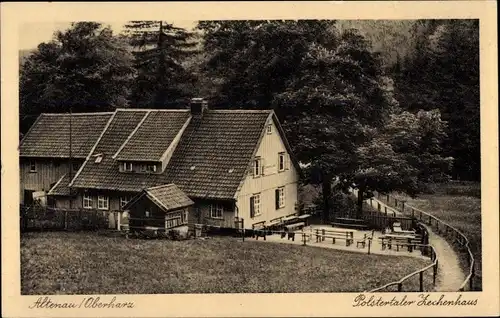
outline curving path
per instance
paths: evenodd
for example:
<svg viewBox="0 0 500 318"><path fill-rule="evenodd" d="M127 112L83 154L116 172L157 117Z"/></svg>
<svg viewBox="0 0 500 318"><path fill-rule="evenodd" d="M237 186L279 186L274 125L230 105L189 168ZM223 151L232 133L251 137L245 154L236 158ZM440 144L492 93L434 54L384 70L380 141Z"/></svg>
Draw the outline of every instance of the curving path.
<svg viewBox="0 0 500 318"><path fill-rule="evenodd" d="M458 291L466 277L460 265L459 257L453 248L442 236L438 235L427 225L423 224L426 228L429 234L429 242L435 249L438 255L438 271L436 281L435 291L450 292ZM387 205L375 198L371 198L373 199L365 201L375 209L378 202L383 206L387 206L389 211L393 211L398 215L404 216L401 212ZM352 191L355 195L358 193Z"/></svg>

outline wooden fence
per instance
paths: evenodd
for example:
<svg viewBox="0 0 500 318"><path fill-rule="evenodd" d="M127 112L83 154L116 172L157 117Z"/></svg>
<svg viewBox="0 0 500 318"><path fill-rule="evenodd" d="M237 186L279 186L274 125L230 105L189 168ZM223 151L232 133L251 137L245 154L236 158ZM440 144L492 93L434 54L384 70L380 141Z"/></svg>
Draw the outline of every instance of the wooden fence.
<svg viewBox="0 0 500 318"><path fill-rule="evenodd" d="M405 276L398 281L394 281L377 288L365 292L375 292L388 291L386 292L395 291L399 292L408 291L414 291L412 290L405 290L404 287L405 282L409 282L409 280L418 275L419 283L419 292L427 291L431 291L424 284L424 275L428 274L432 274L432 283L434 287L436 284L436 279L438 271L439 258L437 253L433 246L429 245L418 245L422 249L430 249L430 252L423 253L423 255L428 255L433 263L421 269L415 271ZM397 290L390 290L392 286L397 288ZM432 271L432 273L428 272Z"/></svg>
<svg viewBox="0 0 500 318"><path fill-rule="evenodd" d="M92 230L116 228L117 220L120 216L119 212L88 209L63 209L40 206L41 205L20 205L20 228L21 232L32 231L57 230Z"/></svg>
<svg viewBox="0 0 500 318"><path fill-rule="evenodd" d="M429 213L408 205L403 200L399 200L389 195L385 195L377 194L378 198L385 201L389 205L391 205L403 214L408 215L429 226L446 239L454 246L458 246L458 252L464 255L467 260L468 267L468 272L464 281L458 291L473 291L477 290L474 285L475 271L475 260L469 245L469 241L463 233L454 227Z"/></svg>

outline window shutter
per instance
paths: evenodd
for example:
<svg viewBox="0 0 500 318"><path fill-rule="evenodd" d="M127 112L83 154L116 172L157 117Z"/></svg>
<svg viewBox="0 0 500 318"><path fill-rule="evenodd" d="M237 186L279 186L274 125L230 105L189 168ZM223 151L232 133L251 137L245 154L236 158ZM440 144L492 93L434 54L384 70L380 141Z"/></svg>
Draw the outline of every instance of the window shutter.
<svg viewBox="0 0 500 318"><path fill-rule="evenodd" d="M290 156L287 154L285 154L285 168L286 170L290 169Z"/></svg>
<svg viewBox="0 0 500 318"><path fill-rule="evenodd" d="M262 159L260 160L261 168L261 175L264 175L264 168L265 164L264 159Z"/></svg>
<svg viewBox="0 0 500 318"><path fill-rule="evenodd" d="M254 201L254 197L252 197L254 196L250 197L250 217L253 218L255 214L255 208Z"/></svg>
<svg viewBox="0 0 500 318"><path fill-rule="evenodd" d="M275 189L275 208L276 210L279 209L279 189Z"/></svg>

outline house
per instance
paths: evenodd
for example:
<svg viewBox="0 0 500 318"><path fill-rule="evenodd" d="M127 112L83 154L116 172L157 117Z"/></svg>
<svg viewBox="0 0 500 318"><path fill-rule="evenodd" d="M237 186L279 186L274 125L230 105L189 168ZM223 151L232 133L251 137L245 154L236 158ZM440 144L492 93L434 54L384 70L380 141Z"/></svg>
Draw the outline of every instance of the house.
<svg viewBox="0 0 500 318"><path fill-rule="evenodd" d="M167 230L188 224L188 208L194 204L175 184L168 184L149 188L144 190L130 201L123 208L129 211L129 230L148 228L152 230Z"/></svg>
<svg viewBox="0 0 500 318"><path fill-rule="evenodd" d="M298 212L297 191L300 169L292 153L276 115L272 110L211 110L202 99L194 99L188 109L167 110L163 109L118 109L112 113L72 114L72 140L79 140L79 144L69 146L69 115L43 114L35 123L23 140L20 147L22 190L48 190L49 201L56 207L120 211L134 196L148 188L170 184L174 184L195 203L189 210L189 222L206 224L224 227L235 227L235 220L244 218L246 228L251 228L252 224L270 220ZM70 161L79 164L78 170L65 166L57 168L47 163L53 160L61 160L68 165ZM32 162L37 166L36 171L30 171ZM87 119L78 122L79 117Z"/></svg>

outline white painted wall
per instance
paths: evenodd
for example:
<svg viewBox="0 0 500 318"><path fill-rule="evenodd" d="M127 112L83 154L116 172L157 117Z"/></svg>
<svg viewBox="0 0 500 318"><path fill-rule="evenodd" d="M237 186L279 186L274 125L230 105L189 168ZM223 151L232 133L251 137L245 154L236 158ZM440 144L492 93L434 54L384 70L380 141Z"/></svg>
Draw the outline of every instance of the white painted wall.
<svg viewBox="0 0 500 318"><path fill-rule="evenodd" d="M278 168L279 152L287 152L282 139L272 119L269 119L267 124L272 124L272 134L265 133L256 153L256 157L261 157L264 168L264 176L254 177L253 172L253 159L252 166L249 170L240 190L237 194L237 200L236 204L239 218L244 218L245 228L251 228L252 224L264 221L268 222L275 218L292 214L296 212L295 208L298 200L298 184L299 176L297 171L291 162L288 153L286 153L286 170L279 173ZM250 218L250 197L256 193L260 193L260 205L261 215ZM278 209L275 208L275 188L285 186L285 207Z"/></svg>

